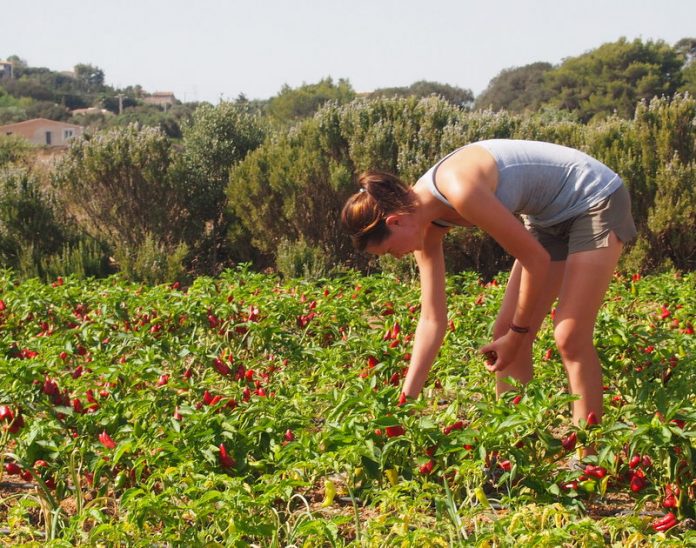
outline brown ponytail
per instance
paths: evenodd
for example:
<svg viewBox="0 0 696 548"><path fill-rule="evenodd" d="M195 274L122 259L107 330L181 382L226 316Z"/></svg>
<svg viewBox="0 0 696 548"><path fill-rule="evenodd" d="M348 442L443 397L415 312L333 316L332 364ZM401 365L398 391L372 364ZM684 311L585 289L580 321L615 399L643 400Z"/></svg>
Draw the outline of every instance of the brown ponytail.
<svg viewBox="0 0 696 548"><path fill-rule="evenodd" d="M353 244L358 250L362 251L370 244L377 245L388 237L390 233L385 221L386 217L391 214L412 212L414 205L414 197L411 189L398 178L392 174L376 171L369 171L360 175L359 180L361 190L348 199L342 211L341 218L343 227L351 237Z"/></svg>

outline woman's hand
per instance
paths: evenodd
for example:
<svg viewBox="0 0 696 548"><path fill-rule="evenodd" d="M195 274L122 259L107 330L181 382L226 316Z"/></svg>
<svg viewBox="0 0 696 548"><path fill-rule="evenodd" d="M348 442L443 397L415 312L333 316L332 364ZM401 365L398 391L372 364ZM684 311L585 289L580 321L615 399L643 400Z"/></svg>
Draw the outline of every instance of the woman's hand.
<svg viewBox="0 0 696 548"><path fill-rule="evenodd" d="M522 345L526 335L509 330L505 335L482 347L479 351L486 356L486 368L491 372L503 371L509 365L513 362Z"/></svg>

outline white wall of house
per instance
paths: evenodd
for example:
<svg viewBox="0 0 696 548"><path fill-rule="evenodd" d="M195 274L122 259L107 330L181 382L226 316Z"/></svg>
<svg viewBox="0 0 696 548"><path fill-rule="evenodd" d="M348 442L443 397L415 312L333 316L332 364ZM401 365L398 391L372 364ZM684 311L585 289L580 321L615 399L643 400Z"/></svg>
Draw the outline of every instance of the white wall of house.
<svg viewBox="0 0 696 548"><path fill-rule="evenodd" d="M70 140L81 135L85 131L82 126L44 119L35 119L22 122L0 126L0 135L18 135L39 146L66 146Z"/></svg>

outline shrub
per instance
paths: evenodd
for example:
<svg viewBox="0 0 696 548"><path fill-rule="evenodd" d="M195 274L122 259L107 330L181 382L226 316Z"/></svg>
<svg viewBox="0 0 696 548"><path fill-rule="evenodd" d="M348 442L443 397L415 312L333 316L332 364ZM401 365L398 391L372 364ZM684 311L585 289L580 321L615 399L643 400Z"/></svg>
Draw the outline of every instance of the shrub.
<svg viewBox="0 0 696 548"><path fill-rule="evenodd" d="M188 247L182 243L175 246L168 246L159 242L152 234L146 234L142 242L135 247L118 246L113 254L121 275L128 280L152 284L156 284L183 280L186 274L184 263L188 253Z"/></svg>
<svg viewBox="0 0 696 548"><path fill-rule="evenodd" d="M310 245L303 239L292 242L283 238L278 248L276 255L276 268L285 278L294 278L303 277L309 279L317 279L325 277L330 273L330 261L325 252L319 247Z"/></svg>
<svg viewBox="0 0 696 548"><path fill-rule="evenodd" d="M31 152L34 147L25 139L19 136L13 135L2 135L0 138L0 168L5 167L11 164L25 164L29 159Z"/></svg>
<svg viewBox="0 0 696 548"><path fill-rule="evenodd" d="M657 192L648 216L648 234L653 243L653 250L659 253L661 259L669 259L677 269L693 270L696 266L696 190L694 186L696 179L696 161L683 165L676 154L671 163L660 167L656 177Z"/></svg>
<svg viewBox="0 0 696 548"><path fill-rule="evenodd" d="M3 265L16 268L19 264L21 255L23 261L36 262L41 255L57 253L68 239L65 227L57 215L55 202L51 197L41 190L37 179L28 169L18 168L11 170L0 171L0 259ZM31 250L31 259L27 258Z"/></svg>
<svg viewBox="0 0 696 548"><path fill-rule="evenodd" d="M199 271L216 272L219 262L231 258L235 260L249 260L249 254L245 251L246 246L225 247L225 237L230 230L239 232L240 227L227 207L226 187L228 183L230 168L239 162L262 143L267 131L265 124L246 105L227 102L221 102L218 106L203 105L194 112L191 122L183 127L183 150L176 163L177 174L189 216L185 229L184 239L192 249ZM239 241L249 240L249 235L242 230L239 234Z"/></svg>
<svg viewBox="0 0 696 548"><path fill-rule="evenodd" d="M53 175L53 183L66 207L79 221L81 227L94 238L105 241L113 248L123 247L136 248L143 242L145 234L149 234L163 244L172 245L179 241L179 226L187 214L182 197L171 173L171 143L162 132L154 128L140 128L134 124L74 140L66 153L59 162Z"/></svg>
<svg viewBox="0 0 696 548"><path fill-rule="evenodd" d="M80 278L93 277L102 277L112 273L109 265L107 256L103 245L95 240L85 237L74 243L66 243L60 251L52 255L40 258L40 276L47 280L54 279L59 276L66 276L73 275Z"/></svg>

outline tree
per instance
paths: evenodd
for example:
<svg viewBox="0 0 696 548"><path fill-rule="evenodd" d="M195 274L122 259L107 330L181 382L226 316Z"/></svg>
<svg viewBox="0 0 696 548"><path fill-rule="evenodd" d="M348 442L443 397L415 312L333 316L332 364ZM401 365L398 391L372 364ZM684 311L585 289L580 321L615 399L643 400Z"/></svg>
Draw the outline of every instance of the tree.
<svg viewBox="0 0 696 548"><path fill-rule="evenodd" d="M407 87L401 87L381 88L374 91L368 95L372 98L383 97L410 97L423 98L431 96L437 96L456 106L464 108L470 107L474 99L473 92L470 90L452 86L447 84L422 80L414 83Z"/></svg>
<svg viewBox="0 0 696 548"><path fill-rule="evenodd" d="M24 70L28 67L27 61L21 58L17 55L10 55L5 59L13 64L13 72L15 78L19 78L22 74Z"/></svg>
<svg viewBox="0 0 696 548"><path fill-rule="evenodd" d="M167 136L173 139L181 139L182 135L181 126L191 115L191 109L185 106L177 105L166 111L155 105L143 105L125 108L122 115L103 117L102 125L105 127L121 127L136 123L143 126L160 128Z"/></svg>
<svg viewBox="0 0 696 548"><path fill-rule="evenodd" d="M684 66L691 64L696 58L696 38L691 37L689 38L682 38L675 44L674 48L679 55L683 57L683 62Z"/></svg>
<svg viewBox="0 0 696 548"><path fill-rule="evenodd" d="M305 84L295 89L291 88L287 84L283 86L279 94L269 100L268 109L271 116L278 121L288 123L312 116L321 106L330 101L334 101L339 104L347 103L354 99L356 95L348 80L340 78L336 85L331 78L327 77L316 84Z"/></svg>
<svg viewBox="0 0 696 548"><path fill-rule="evenodd" d="M536 110L550 98L550 92L545 86L545 76L553 67L550 63L538 62L519 67L515 67L502 70L498 75L491 80L487 88L476 98L475 107L479 109L506 110L514 112L522 112L526 110Z"/></svg>
<svg viewBox="0 0 696 548"><path fill-rule="evenodd" d="M6 91L11 95L15 97L27 97L39 101L57 102L55 90L41 82L38 78L25 75L25 76L4 82L3 85Z"/></svg>
<svg viewBox="0 0 696 548"><path fill-rule="evenodd" d="M583 55L567 59L557 68L547 73L547 85L552 93L549 103L559 108L577 112L580 120L585 122L595 118L605 117L615 113L622 117L629 118L633 116L636 105L641 99L650 99L655 96L672 96L681 86L681 61L676 51L663 41L649 41L645 43L638 39L630 42L623 38L616 42L605 44Z"/></svg>
<svg viewBox="0 0 696 548"><path fill-rule="evenodd" d="M683 63L681 71L682 75L683 83L680 89L681 92L688 92L692 97L696 97L696 38L683 38L675 44L675 49L682 59Z"/></svg>
<svg viewBox="0 0 696 548"><path fill-rule="evenodd" d="M188 240L193 246L210 248L208 268L212 269L218 261L218 249L224 241L226 232L232 220L226 213L227 199L225 192L231 167L237 164L262 143L266 134L266 128L260 117L250 111L246 105L229 102L222 102L216 106L205 104L194 111L191 122L183 126L183 153L180 157L178 170L186 181L183 191L190 216Z"/></svg>
<svg viewBox="0 0 696 548"><path fill-rule="evenodd" d="M59 121L67 121L70 117L70 113L67 108L56 103L45 101L35 101L25 109L27 117L31 119L36 118L44 118Z"/></svg>
<svg viewBox="0 0 696 548"><path fill-rule="evenodd" d="M105 75L103 70L90 64L77 64L74 68L75 76L81 88L88 93L93 93L101 91L104 87L104 81Z"/></svg>

